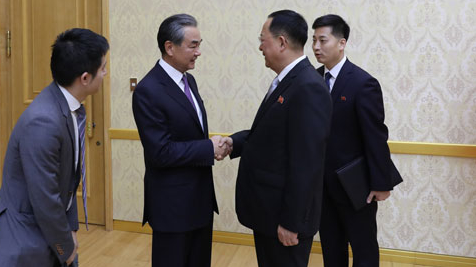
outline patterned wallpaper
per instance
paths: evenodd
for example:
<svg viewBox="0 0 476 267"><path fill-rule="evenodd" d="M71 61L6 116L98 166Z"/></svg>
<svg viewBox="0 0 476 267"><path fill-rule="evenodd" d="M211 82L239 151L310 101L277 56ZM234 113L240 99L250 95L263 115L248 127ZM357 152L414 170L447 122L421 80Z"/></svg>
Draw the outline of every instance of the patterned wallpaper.
<svg viewBox="0 0 476 267"><path fill-rule="evenodd" d="M316 17L329 13L335 13L344 17L350 25L351 33L346 52L350 60L364 68L379 80L383 89L386 112L386 124L390 129L390 140L476 144L476 26L476 0L452 0L267 0L263 1L203 0L192 1L178 0L155 1L151 0L110 0L111 84L111 124L113 128L136 129L131 110L131 96L128 83L130 77L143 78L160 56L156 42L156 34L161 21L172 14L189 13L197 18L203 39L201 56L191 73L195 76L209 115L210 131L230 133L250 127L258 106L275 74L264 66L264 60L258 48L258 36L267 14L285 8L296 10L311 24ZM407 155L393 155L395 163L406 181L396 189L389 200L381 203L378 214L380 247L443 254L476 257L476 159ZM141 222L142 215L144 166L140 141L112 140L114 219ZM215 217L215 230L250 233L237 222L234 210L234 190L238 161L226 159L214 166L215 185L221 214ZM312 63L318 66L308 41L305 51Z"/></svg>

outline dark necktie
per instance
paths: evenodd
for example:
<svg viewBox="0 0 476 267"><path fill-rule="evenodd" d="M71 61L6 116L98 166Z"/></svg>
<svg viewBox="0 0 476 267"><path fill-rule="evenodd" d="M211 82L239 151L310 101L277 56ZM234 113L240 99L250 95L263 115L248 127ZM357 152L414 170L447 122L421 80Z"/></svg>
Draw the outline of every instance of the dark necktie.
<svg viewBox="0 0 476 267"><path fill-rule="evenodd" d="M184 74L182 80L184 84L184 92L188 99L191 103L194 109L197 110L191 94L191 92L186 75L187 74Z"/></svg>
<svg viewBox="0 0 476 267"><path fill-rule="evenodd" d="M330 80L332 76L330 72L327 72L325 75L325 81L329 89L329 91L331 90L330 81Z"/></svg>
<svg viewBox="0 0 476 267"><path fill-rule="evenodd" d="M84 211L86 228L88 231L88 226L87 203L87 196L86 181L85 156L85 133L86 115L84 106L81 104L80 109L79 107L76 111L78 128L79 136L80 154L81 171L82 193Z"/></svg>

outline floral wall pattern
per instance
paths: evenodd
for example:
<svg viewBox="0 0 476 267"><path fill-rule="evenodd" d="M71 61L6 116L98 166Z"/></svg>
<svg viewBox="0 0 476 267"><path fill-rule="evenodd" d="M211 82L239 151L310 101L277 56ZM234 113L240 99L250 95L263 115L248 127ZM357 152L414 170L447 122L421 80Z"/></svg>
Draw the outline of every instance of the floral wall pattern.
<svg viewBox="0 0 476 267"><path fill-rule="evenodd" d="M110 0L111 86L111 128L135 129L131 106L131 94L128 83L130 77L142 78L160 57L156 41L157 30L162 20L175 13L189 13L197 18L203 41L201 48L202 54L191 73L195 76L208 113L210 132L230 133L250 127L257 109L275 74L264 66L264 60L258 48L258 35L268 14L279 9L292 9L303 15L310 25L316 17L330 13L340 14L350 24L351 32L346 51L348 58L365 69L379 80L382 86L386 111L386 123L390 132L390 140L424 142L476 144L476 0L331 0L325 1L293 0L237 1L228 0L166 1L142 0ZM380 246L387 248L472 257L476 257L476 159L394 154L393 158L405 181L393 193L390 199L380 204L378 214ZM144 166L140 141L112 140L114 220L142 221ZM238 161L227 159L214 165L214 175L220 213L215 219L214 230L250 233L237 221L234 209L234 190ZM305 52L315 66L319 65L315 59L308 40Z"/></svg>

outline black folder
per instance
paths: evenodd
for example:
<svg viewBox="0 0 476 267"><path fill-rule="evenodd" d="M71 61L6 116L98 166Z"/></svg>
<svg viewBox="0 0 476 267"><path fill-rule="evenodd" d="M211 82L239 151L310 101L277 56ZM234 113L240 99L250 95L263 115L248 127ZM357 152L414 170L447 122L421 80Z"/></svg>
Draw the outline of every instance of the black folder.
<svg viewBox="0 0 476 267"><path fill-rule="evenodd" d="M337 170L336 169L337 176L339 180L351 202L355 210L358 210L362 208L367 204L366 200L370 192L369 171L364 157L358 157L358 158L345 165Z"/></svg>
<svg viewBox="0 0 476 267"><path fill-rule="evenodd" d="M362 208L367 204L366 200L370 192L370 186L368 166L364 157L363 156L357 158L349 163L340 168L336 170L337 176L340 182L348 196L355 210L358 210ZM402 182L403 180L400 174L396 168L392 160L390 160L391 164L390 168L390 177L392 186L395 186Z"/></svg>

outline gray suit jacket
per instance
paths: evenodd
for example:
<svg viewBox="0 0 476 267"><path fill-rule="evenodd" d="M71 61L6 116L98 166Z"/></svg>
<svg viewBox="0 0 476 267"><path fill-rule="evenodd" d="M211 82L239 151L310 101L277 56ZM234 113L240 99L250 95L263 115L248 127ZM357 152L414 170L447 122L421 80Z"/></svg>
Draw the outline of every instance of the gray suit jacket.
<svg viewBox="0 0 476 267"><path fill-rule="evenodd" d="M79 171L75 171L74 160L74 130L71 112L64 96L54 81L40 93L23 113L17 122L10 137L4 163L2 187L0 189L0 267L21 267L40 266L44 267L53 266L64 263L73 251L74 247L71 231L79 229L77 214L76 191L79 181ZM67 207L71 197L73 197L72 205L67 212Z"/></svg>

